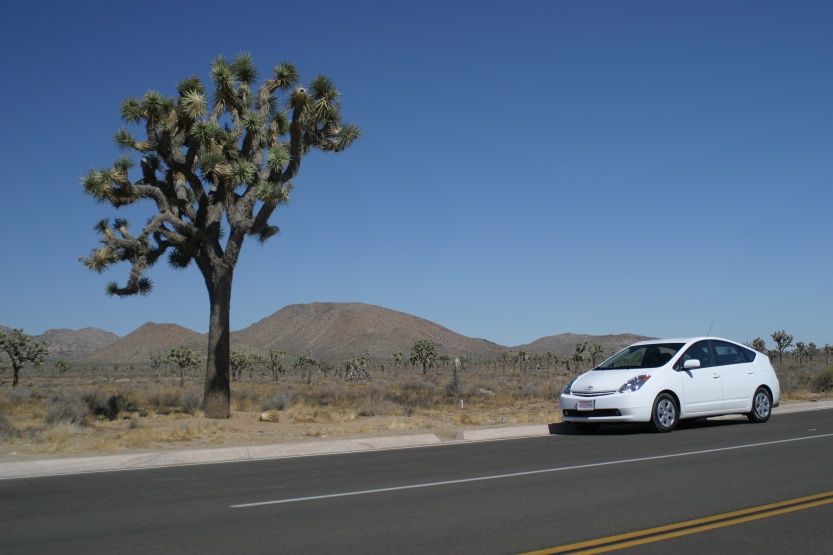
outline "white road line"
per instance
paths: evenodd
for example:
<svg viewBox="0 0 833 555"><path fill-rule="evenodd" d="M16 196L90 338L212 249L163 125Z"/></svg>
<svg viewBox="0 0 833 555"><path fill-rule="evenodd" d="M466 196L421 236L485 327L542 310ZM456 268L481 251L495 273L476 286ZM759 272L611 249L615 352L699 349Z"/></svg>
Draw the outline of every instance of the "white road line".
<svg viewBox="0 0 833 555"><path fill-rule="evenodd" d="M337 498L406 490L435 487L476 482L511 478L541 474L623 464L633 463L705 454L741 449L768 446L792 442L828 438L833 437L833 433L744 445L689 452L587 464L512 473L435 482L424 483L384 488L293 498L238 504L230 506L230 508L244 508Z"/></svg>

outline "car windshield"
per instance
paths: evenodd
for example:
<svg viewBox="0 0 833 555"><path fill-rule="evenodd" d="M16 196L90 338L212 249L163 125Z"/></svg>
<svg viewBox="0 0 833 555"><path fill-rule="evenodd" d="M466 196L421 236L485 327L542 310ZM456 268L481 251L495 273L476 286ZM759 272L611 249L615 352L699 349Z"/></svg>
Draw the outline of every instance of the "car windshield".
<svg viewBox="0 0 833 555"><path fill-rule="evenodd" d="M600 364L597 369L601 370L633 368L656 368L664 365L683 347L684 343L664 343L659 344L633 345L621 351Z"/></svg>

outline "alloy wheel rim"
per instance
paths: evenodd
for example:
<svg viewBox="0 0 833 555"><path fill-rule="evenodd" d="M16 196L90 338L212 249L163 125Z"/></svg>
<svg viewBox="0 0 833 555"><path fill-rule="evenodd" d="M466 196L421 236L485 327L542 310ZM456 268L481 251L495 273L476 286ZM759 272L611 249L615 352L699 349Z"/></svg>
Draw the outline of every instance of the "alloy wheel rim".
<svg viewBox="0 0 833 555"><path fill-rule="evenodd" d="M757 414L761 417L766 417L769 413L770 410L769 405L769 400L767 395L760 393L756 398L756 410Z"/></svg>
<svg viewBox="0 0 833 555"><path fill-rule="evenodd" d="M673 406L671 402L667 400L663 400L658 406L658 418L663 427L668 427L674 422L675 416L675 412Z"/></svg>

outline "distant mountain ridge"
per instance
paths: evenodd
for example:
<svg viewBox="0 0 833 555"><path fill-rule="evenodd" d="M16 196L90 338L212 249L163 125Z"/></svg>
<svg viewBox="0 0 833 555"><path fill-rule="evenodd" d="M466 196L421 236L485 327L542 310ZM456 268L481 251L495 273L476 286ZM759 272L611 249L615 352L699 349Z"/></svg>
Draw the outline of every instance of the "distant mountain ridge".
<svg viewBox="0 0 833 555"><path fill-rule="evenodd" d="M594 336L590 335L564 334L543 337L531 343L514 347L502 346L484 339L467 337L420 317L369 304L320 302L316 303L289 305L245 329L231 333L232 349L267 356L271 349L285 350L289 360L305 355L322 360L337 362L365 353L375 360L384 361L392 360L394 353L402 352L406 359L414 343L425 338L436 345L438 352L452 356L467 356L475 360L496 359L502 352L522 349L530 353L568 356L574 352L576 343L602 344L608 356L631 343L648 338L632 334ZM78 330L52 330L32 338L49 343L51 358L74 358L81 362L100 364L117 363L146 364L152 354L165 355L177 346L186 346L200 353L207 348L207 336L175 324L146 323L124 337L93 328Z"/></svg>
<svg viewBox="0 0 833 555"><path fill-rule="evenodd" d="M30 336L33 340L45 343L48 347L48 358L52 359L71 358L93 353L119 340L119 336L111 332L96 328L89 327L77 330L63 329L50 329L38 336ZM0 333L9 334L13 329L5 326L0 326Z"/></svg>

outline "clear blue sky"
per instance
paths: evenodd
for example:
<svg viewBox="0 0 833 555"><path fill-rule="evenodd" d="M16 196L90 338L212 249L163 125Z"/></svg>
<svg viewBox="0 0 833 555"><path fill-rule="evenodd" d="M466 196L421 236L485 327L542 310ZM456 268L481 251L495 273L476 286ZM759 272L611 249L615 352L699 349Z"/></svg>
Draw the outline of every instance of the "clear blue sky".
<svg viewBox="0 0 833 555"><path fill-rule="evenodd" d="M97 276L76 260L98 244L92 227L100 218L122 216L138 228L151 213L149 204L120 213L83 195L78 178L92 168L110 165L119 153L111 139L120 126L119 102L153 88L171 96L181 78L196 74L208 82L209 64L217 56L250 51L263 76L282 60L296 63L305 82L322 72L343 92L343 112L365 135L345 154L308 156L296 180L292 201L272 219L282 232L263 246L247 242L235 275L231 327L241 330L289 304L325 301L369 303L420 316L463 334L513 346L563 332L606 334L627 332L664 337L713 334L746 342L784 328L804 342L833 343L833 3L828 1L524 1L314 2L54 1L6 0L0 8L1 87L0 324L39 334L50 328L100 327L123 336L148 321L176 323L201 332L208 331L208 294L196 269L174 273L163 261L148 274L156 285L150 297L118 299L103 294L107 281L125 282L129 268L123 264Z"/></svg>

